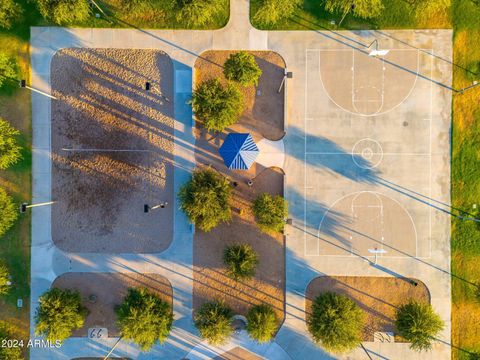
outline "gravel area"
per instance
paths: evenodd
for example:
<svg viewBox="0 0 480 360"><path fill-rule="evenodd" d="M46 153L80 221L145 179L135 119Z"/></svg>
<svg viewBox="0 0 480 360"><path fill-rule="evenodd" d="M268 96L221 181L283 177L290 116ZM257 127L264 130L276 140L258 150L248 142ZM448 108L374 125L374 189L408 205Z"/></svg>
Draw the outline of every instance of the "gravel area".
<svg viewBox="0 0 480 360"><path fill-rule="evenodd" d="M79 291L83 300L83 304L89 309L89 314L86 319L83 327L73 332L73 337L86 337L89 328L98 327L108 328L109 337L115 337L120 335L119 330L116 325L116 316L114 310L115 306L121 304L129 288L145 287L157 294L158 296L172 305L173 303L173 296L172 288L169 281L165 278L157 274L150 274L130 273L126 274L114 273L66 273L57 278L51 286L63 289L74 289ZM93 301L89 297L94 294L97 300Z"/></svg>
<svg viewBox="0 0 480 360"><path fill-rule="evenodd" d="M52 206L52 237L56 245L63 250L72 252L139 253L161 252L169 246L173 232L173 210L171 206L144 214L144 203L153 206L163 202L173 203L173 151L174 147L173 92L173 65L171 59L162 51L148 50L93 49L69 48L59 51L52 60L52 92L59 99L52 102L52 199L57 202ZM147 81L151 83L151 88L148 92L145 87Z"/></svg>
<svg viewBox="0 0 480 360"><path fill-rule="evenodd" d="M396 333L394 322L396 308L410 299L414 299L420 302L430 302L430 294L425 284L416 279L411 279L417 283L416 287L407 279L388 277L356 277L340 276L336 277L322 276L314 279L308 286L306 292L306 314L310 313L312 302L320 293L329 291L346 295L353 299L366 313L365 326L363 336L363 341L374 341L373 332L391 332ZM399 336L395 336L395 342L401 342L402 340Z"/></svg>

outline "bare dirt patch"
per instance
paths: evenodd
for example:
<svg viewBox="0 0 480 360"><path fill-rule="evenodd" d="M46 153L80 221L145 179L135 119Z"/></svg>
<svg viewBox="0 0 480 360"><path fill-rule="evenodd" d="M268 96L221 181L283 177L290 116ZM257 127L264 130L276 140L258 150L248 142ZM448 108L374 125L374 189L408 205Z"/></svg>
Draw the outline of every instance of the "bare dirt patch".
<svg viewBox="0 0 480 360"><path fill-rule="evenodd" d="M239 122L227 130L227 132L247 132L251 133L254 139L257 140L264 137L270 140L277 140L283 137L284 133L284 89L278 92L284 76L285 63L281 56L273 52L265 51L254 51L249 53L253 54L258 65L262 71L258 86L240 87L244 96L245 106L245 110L242 115ZM195 83L198 84L206 80L213 78L219 78L222 82L226 82L223 72L223 64L234 51L208 51L201 54L195 64ZM201 130L201 125L197 123L197 128Z"/></svg>
<svg viewBox="0 0 480 360"><path fill-rule="evenodd" d="M416 279L410 279L387 277L370 277L340 276L336 277L320 276L311 281L306 290L306 315L311 313L312 301L320 294L328 291L346 295L353 299L366 313L365 327L363 333L363 341L374 341L374 332L391 332L396 333L394 323L396 309L410 299L414 299L420 302L430 302L430 294L425 284ZM395 342L403 341L399 336L395 336ZM412 285L411 280L418 284L416 286Z"/></svg>
<svg viewBox="0 0 480 360"><path fill-rule="evenodd" d="M59 51L52 60L52 92L60 100L52 101L52 198L56 202L52 209L52 237L56 245L63 250L77 252L106 252L110 253L131 252L159 252L165 250L171 242L173 231L173 209L169 207L147 213L143 212L144 204L156 205L162 202L173 204L173 150L174 146L173 93L173 65L171 60L164 52L151 50L85 49L70 48ZM151 82L151 91L144 90L146 81Z"/></svg>
<svg viewBox="0 0 480 360"><path fill-rule="evenodd" d="M172 305L173 303L173 294L170 282L165 278L157 274L148 274L130 273L126 274L114 273L67 273L55 279L51 287L76 290L80 292L84 304L90 312L83 327L73 332L73 337L86 337L89 328L97 327L108 328L109 337L115 337L120 335L119 330L116 325L115 306L120 305L126 295L129 288L135 288L144 287L155 293L162 299ZM92 300L91 295L95 295L95 301Z"/></svg>

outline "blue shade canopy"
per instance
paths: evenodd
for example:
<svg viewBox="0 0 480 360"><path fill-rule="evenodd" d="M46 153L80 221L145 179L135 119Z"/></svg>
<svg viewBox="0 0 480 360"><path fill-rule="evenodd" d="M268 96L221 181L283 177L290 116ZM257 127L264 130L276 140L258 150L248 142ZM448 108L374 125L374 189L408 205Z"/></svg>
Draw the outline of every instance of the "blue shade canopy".
<svg viewBox="0 0 480 360"><path fill-rule="evenodd" d="M224 160L225 165L230 169L239 169L246 170L250 168L258 155L259 151L251 135L247 133L229 133L219 150L220 154Z"/></svg>

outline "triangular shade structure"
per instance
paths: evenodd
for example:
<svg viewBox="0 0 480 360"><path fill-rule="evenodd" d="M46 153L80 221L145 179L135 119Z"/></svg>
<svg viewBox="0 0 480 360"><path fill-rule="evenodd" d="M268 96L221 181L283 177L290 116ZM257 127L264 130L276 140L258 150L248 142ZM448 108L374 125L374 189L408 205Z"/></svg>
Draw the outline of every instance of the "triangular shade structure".
<svg viewBox="0 0 480 360"><path fill-rule="evenodd" d="M219 150L220 154L224 160L225 165L230 169L239 169L246 170L250 168L258 155L259 151L251 135L247 133L229 133Z"/></svg>

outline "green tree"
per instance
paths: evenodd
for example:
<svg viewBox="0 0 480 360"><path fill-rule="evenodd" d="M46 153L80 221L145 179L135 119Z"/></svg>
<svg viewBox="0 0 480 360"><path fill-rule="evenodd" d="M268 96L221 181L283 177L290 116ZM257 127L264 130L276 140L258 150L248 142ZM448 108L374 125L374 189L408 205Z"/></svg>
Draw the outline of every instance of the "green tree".
<svg viewBox="0 0 480 360"><path fill-rule="evenodd" d="M21 351L21 347L14 347L0 346L0 359L11 360L23 360L24 358ZM18 339L19 337L15 332L11 325L4 321L0 321L0 344L3 340L14 339Z"/></svg>
<svg viewBox="0 0 480 360"><path fill-rule="evenodd" d="M420 303L414 300L410 300L409 302L399 307L396 314L396 327L400 335L408 341L411 342L411 348L417 351L429 350L431 347L435 336L444 328L444 324L438 314L434 312L432 306L428 303Z"/></svg>
<svg viewBox="0 0 480 360"><path fill-rule="evenodd" d="M254 84L256 86L258 85L258 81L262 73L262 71L256 62L254 56L244 51L241 51L236 53L231 54L224 64L224 74L227 79L238 82L243 85L246 86Z"/></svg>
<svg viewBox="0 0 480 360"><path fill-rule="evenodd" d="M21 147L17 143L15 137L21 133L10 125L8 122L0 118L0 170L3 170L16 163L21 159Z"/></svg>
<svg viewBox="0 0 480 360"><path fill-rule="evenodd" d="M0 0L0 27L6 29L10 29L13 25L20 17L23 11L22 7L17 3L13 0Z"/></svg>
<svg viewBox="0 0 480 360"><path fill-rule="evenodd" d="M230 308L220 301L216 301L203 304L194 316L195 325L199 331L201 336L209 341L212 345L218 345L226 342L226 341L231 335L232 331L231 322L231 318L233 314Z"/></svg>
<svg viewBox="0 0 480 360"><path fill-rule="evenodd" d="M150 292L143 287L138 289L129 289L127 294L122 303L116 310L118 324L123 338L133 342L140 346L142 350L148 350L158 341L163 344L171 330L174 317L171 306L166 302L162 300L155 294Z"/></svg>
<svg viewBox="0 0 480 360"><path fill-rule="evenodd" d="M47 20L59 25L66 25L81 22L86 20L91 16L89 1L87 0L37 0L37 5L41 15Z"/></svg>
<svg viewBox="0 0 480 360"><path fill-rule="evenodd" d="M256 220L261 230L267 232L272 231L276 231L278 232L283 231L285 218L288 216L288 203L284 198L278 195L274 197L267 193L263 193L254 200L252 208Z"/></svg>
<svg viewBox="0 0 480 360"><path fill-rule="evenodd" d="M249 334L252 338L260 343L271 341L278 328L278 321L275 313L273 309L270 305L266 304L254 305L248 312L247 317L247 330Z"/></svg>
<svg viewBox="0 0 480 360"><path fill-rule="evenodd" d="M312 311L307 321L308 329L315 341L321 343L328 351L337 352L346 352L351 350L359 345L361 341L361 334L364 323L364 313L355 302L346 296L330 292L325 292L314 299L312 306Z"/></svg>
<svg viewBox="0 0 480 360"><path fill-rule="evenodd" d="M177 5L176 15L177 21L182 22L186 22L190 26L203 26L210 22L214 17L221 13L226 4L224 1L218 0L177 0L178 7Z"/></svg>
<svg viewBox="0 0 480 360"><path fill-rule="evenodd" d="M18 209L15 205L12 198L9 196L3 188L0 188L0 237L2 236L11 228L18 217Z"/></svg>
<svg viewBox="0 0 480 360"><path fill-rule="evenodd" d="M261 4L259 8L253 17L253 21L260 26L268 26L277 24L278 22L291 16L292 16L295 11L303 2L302 0L262 0Z"/></svg>
<svg viewBox="0 0 480 360"><path fill-rule="evenodd" d="M255 274L255 269L258 264L258 256L252 247L248 244L242 244L238 245L227 246L224 250L224 263L227 268L227 272L230 277L237 281L242 280L246 280L252 278Z"/></svg>
<svg viewBox="0 0 480 360"><path fill-rule="evenodd" d="M56 288L52 288L43 294L39 299L39 304L35 318L36 326L35 332L37 336L40 335L44 336L47 340L54 341L58 340L62 341L71 336L72 330L78 329L82 327L88 311L82 305L80 295L78 291L64 290Z"/></svg>
<svg viewBox="0 0 480 360"><path fill-rule="evenodd" d="M9 273L8 269L5 264L1 263L0 264L0 295L5 295L8 291L10 286L9 283L10 280Z"/></svg>
<svg viewBox="0 0 480 360"><path fill-rule="evenodd" d="M324 5L326 10L332 13L335 12L344 14L351 11L354 16L362 18L374 18L380 15L384 8L383 1L381 0L354 0L356 1L348 0L324 0ZM351 8L353 3L354 5L353 11Z"/></svg>
<svg viewBox="0 0 480 360"><path fill-rule="evenodd" d="M191 178L179 191L178 196L181 204L180 206L192 222L200 229L207 232L216 227L219 223L227 221L231 219L231 210L230 206L231 188L227 178L210 168L202 170L198 169L194 171Z"/></svg>
<svg viewBox="0 0 480 360"><path fill-rule="evenodd" d="M16 62L14 58L10 57L4 52L0 52L0 89L4 86L7 80L16 80L18 77L18 68Z"/></svg>
<svg viewBox="0 0 480 360"><path fill-rule="evenodd" d="M236 123L244 108L243 97L239 89L234 84L230 83L225 86L222 85L218 79L211 79L201 83L193 93L191 102L193 110L198 120L200 120L208 131L212 131L221 132L227 127Z"/></svg>
<svg viewBox="0 0 480 360"><path fill-rule="evenodd" d="M449 12L451 5L451 0L413 0L411 3L413 6L416 16L424 18L447 13Z"/></svg>

